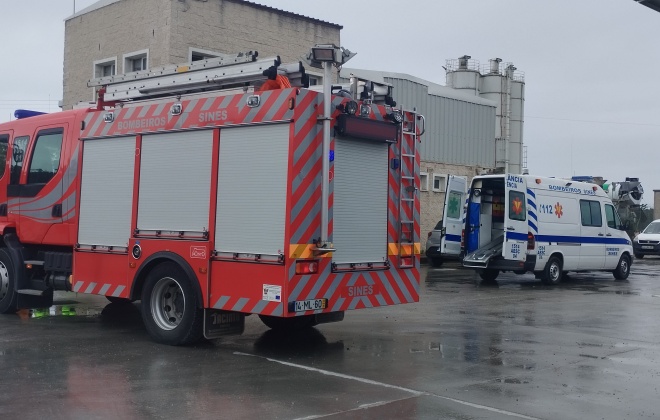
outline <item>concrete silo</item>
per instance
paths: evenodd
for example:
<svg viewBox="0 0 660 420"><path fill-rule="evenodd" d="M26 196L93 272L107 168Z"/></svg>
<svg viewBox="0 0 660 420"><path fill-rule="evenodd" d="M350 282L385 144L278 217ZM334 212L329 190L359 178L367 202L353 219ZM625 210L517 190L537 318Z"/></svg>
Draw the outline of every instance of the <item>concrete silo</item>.
<svg viewBox="0 0 660 420"><path fill-rule="evenodd" d="M502 63L502 59L496 58L489 60L489 64L479 69L478 61L470 60L471 56L464 56L458 59L447 60L447 85L455 89L473 93L478 96L492 101L497 104L496 117L496 134L494 147L496 160L495 165L500 171L515 173L522 173L523 167L523 134L524 112L524 74L515 71L518 70L510 63Z"/></svg>

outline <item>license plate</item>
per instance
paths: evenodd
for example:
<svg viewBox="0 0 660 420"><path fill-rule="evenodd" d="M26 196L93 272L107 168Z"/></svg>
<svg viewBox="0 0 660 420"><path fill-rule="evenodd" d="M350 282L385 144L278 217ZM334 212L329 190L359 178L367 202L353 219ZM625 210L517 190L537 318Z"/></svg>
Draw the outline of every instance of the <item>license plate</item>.
<svg viewBox="0 0 660 420"><path fill-rule="evenodd" d="M643 246L640 248L645 249L651 249L651 250L655 248L652 246Z"/></svg>
<svg viewBox="0 0 660 420"><path fill-rule="evenodd" d="M311 300L297 301L293 302L294 310L296 312L301 312L315 310L319 310L326 309L328 305L328 299L313 299Z"/></svg>

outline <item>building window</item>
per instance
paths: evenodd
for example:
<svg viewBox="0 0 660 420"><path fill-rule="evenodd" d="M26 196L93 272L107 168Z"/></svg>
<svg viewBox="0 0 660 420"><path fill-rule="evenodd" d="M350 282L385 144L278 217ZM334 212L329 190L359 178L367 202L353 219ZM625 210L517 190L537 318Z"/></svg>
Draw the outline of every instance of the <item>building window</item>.
<svg viewBox="0 0 660 420"><path fill-rule="evenodd" d="M112 57L114 58L110 58L99 60L94 61L93 66L93 78L107 77L116 75L116 65L117 57Z"/></svg>
<svg viewBox="0 0 660 420"><path fill-rule="evenodd" d="M446 175L442 174L433 174L433 183L432 188L434 192L445 192L447 180Z"/></svg>
<svg viewBox="0 0 660 420"><path fill-rule="evenodd" d="M428 173L426 172L420 172L420 190L423 191L428 191L428 186L429 180Z"/></svg>
<svg viewBox="0 0 660 420"><path fill-rule="evenodd" d="M189 48L188 58L190 62L205 60L215 58L222 57L223 53L213 51L194 48Z"/></svg>
<svg viewBox="0 0 660 420"><path fill-rule="evenodd" d="M140 71L144 71L149 69L148 61L148 50L143 50L123 55L124 67L124 73L128 73Z"/></svg>
<svg viewBox="0 0 660 420"><path fill-rule="evenodd" d="M320 85L323 83L321 77L309 75L309 85L311 86Z"/></svg>

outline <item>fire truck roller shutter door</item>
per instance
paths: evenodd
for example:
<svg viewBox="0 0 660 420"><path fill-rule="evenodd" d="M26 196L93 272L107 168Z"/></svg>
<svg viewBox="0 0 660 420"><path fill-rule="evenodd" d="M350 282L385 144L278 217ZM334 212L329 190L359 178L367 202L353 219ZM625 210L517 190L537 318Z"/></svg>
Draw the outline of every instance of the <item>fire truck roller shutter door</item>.
<svg viewBox="0 0 660 420"><path fill-rule="evenodd" d="M123 137L85 141L83 150L78 244L85 245L127 247L131 231L131 217L133 194L133 186L135 155L135 137Z"/></svg>
<svg viewBox="0 0 660 420"><path fill-rule="evenodd" d="M285 248L285 237L286 207L290 124L271 124L267 125L221 129L220 137L215 245L217 251L269 255L279 255Z"/></svg>
<svg viewBox="0 0 660 420"><path fill-rule="evenodd" d="M198 131L144 135L142 142L138 214L137 228L141 231L186 232L203 232L209 228L209 213L213 134L212 130L202 130Z"/></svg>
<svg viewBox="0 0 660 420"><path fill-rule="evenodd" d="M364 141L351 138L336 138L335 143L334 178L333 243L337 250L333 256L333 262L339 263L383 262L387 256L388 154L389 144Z"/></svg>

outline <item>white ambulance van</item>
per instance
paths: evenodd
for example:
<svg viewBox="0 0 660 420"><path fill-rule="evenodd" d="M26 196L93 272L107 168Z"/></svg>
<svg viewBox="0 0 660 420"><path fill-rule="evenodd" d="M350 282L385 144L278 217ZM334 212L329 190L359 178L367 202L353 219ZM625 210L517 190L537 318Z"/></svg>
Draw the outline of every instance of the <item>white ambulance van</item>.
<svg viewBox="0 0 660 420"><path fill-rule="evenodd" d="M625 231L614 206L601 187L595 184L552 178L523 175L503 174L474 177L472 181L467 206L464 239L465 254L463 265L477 270L483 280L494 280L501 271L512 271L518 274L532 272L546 283L554 284L560 281L564 273L569 272L601 270L612 272L616 279L625 280L629 275L633 253L631 240Z"/></svg>

